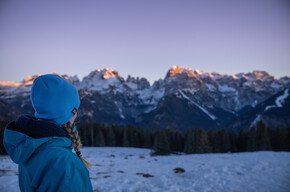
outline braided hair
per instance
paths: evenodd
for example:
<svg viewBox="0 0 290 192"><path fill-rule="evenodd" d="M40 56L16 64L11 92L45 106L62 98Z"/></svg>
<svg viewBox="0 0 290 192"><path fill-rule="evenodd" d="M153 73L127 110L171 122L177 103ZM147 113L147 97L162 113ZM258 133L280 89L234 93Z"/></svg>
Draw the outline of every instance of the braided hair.
<svg viewBox="0 0 290 192"><path fill-rule="evenodd" d="M83 158L80 151L80 147L82 146L79 135L78 134L74 128L71 124L72 123L68 122L65 124L61 125L61 126L68 134L71 139L72 143L72 145L76 153L76 154L84 164L88 169L91 164Z"/></svg>

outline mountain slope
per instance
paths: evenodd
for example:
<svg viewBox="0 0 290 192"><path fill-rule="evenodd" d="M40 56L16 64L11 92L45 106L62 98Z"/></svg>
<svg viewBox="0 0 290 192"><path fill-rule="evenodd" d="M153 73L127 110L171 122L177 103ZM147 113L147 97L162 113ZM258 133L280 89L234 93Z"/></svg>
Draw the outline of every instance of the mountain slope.
<svg viewBox="0 0 290 192"><path fill-rule="evenodd" d="M276 127L286 127L290 125L290 103L289 88L287 88L272 96L263 102L262 102L255 107L246 110L241 112L240 113L236 118L232 119L230 123L225 126L229 128L235 130L244 127L248 128L255 125L258 121L263 120L266 124L267 126Z"/></svg>

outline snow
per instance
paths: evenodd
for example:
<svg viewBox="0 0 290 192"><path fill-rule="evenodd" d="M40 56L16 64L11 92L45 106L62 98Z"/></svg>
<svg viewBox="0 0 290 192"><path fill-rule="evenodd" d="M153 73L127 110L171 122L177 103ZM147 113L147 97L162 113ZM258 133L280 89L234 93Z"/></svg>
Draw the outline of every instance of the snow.
<svg viewBox="0 0 290 192"><path fill-rule="evenodd" d="M250 128L256 125L261 119L261 114L258 114L254 121L251 123Z"/></svg>
<svg viewBox="0 0 290 192"><path fill-rule="evenodd" d="M186 99L191 103L197 106L198 107L205 113L213 120L217 119L216 118L215 116L211 114L205 109L199 105L195 102L193 101L188 97L180 90L178 92Z"/></svg>
<svg viewBox="0 0 290 192"><path fill-rule="evenodd" d="M87 112L87 116L92 117L93 117L94 112L95 111L91 110Z"/></svg>
<svg viewBox="0 0 290 192"><path fill-rule="evenodd" d="M277 106L275 105L269 105L271 106L266 106L266 109L265 107L264 111L268 111L269 109L274 108Z"/></svg>
<svg viewBox="0 0 290 192"><path fill-rule="evenodd" d="M124 117L122 109L121 107L121 103L119 103L116 101L114 102L118 109L120 114L120 117L123 119L125 119L125 115Z"/></svg>
<svg viewBox="0 0 290 192"><path fill-rule="evenodd" d="M270 87L271 87L277 90L280 89L281 85L277 84L276 82L272 82L270 85Z"/></svg>
<svg viewBox="0 0 290 192"><path fill-rule="evenodd" d="M285 100L289 95L289 89L285 89L284 93L283 94L283 95L277 97L275 101L275 105L270 105L265 107L264 112L265 112L272 108L283 107L283 102L284 104ZM262 114L259 114L251 124L250 127L254 126L257 122L261 120Z"/></svg>
<svg viewBox="0 0 290 192"><path fill-rule="evenodd" d="M278 97L275 102L277 107L282 107L283 106L282 103L284 103L286 98L289 96L289 89L287 89L285 90L283 95Z"/></svg>
<svg viewBox="0 0 290 192"><path fill-rule="evenodd" d="M169 77L173 77L184 72L184 71L187 69L183 68L177 66L173 66L169 71Z"/></svg>
<svg viewBox="0 0 290 192"><path fill-rule="evenodd" d="M251 102L251 105L253 108L257 106L258 102L257 100L254 100L252 104Z"/></svg>
<svg viewBox="0 0 290 192"><path fill-rule="evenodd" d="M283 107L283 102L284 104L285 100L289 95L289 89L285 89L284 93L282 93L284 94L276 98L275 103L275 105L266 106L264 110L264 112L270 110L268 109L279 107Z"/></svg>
<svg viewBox="0 0 290 192"><path fill-rule="evenodd" d="M266 151L260 152L216 154L202 154L182 155L160 156L151 157L149 149L109 147L86 147L82 149L82 153L86 159L92 163L90 170L90 176L94 190L101 192L120 192L124 191L129 192L141 191L168 192L186 191L207 192L215 191L216 192L232 191L239 192L254 192L258 191L269 192L285 192L289 191L290 185L290 161L290 152L276 152ZM8 156L0 156L0 191L19 192L18 186L17 165L12 162ZM185 169L185 173L174 173L173 169L179 167ZM142 174L149 174L154 177L143 177Z"/></svg>
<svg viewBox="0 0 290 192"><path fill-rule="evenodd" d="M10 99L15 97L19 95L24 96L29 96L30 94L31 88L35 79L43 74L39 74L35 75L26 77L23 81L19 82L6 81L0 82L0 94L1 94L0 98L3 99ZM57 74L58 75L57 73L53 73L53 74ZM63 77L65 78L64 75Z"/></svg>
<svg viewBox="0 0 290 192"><path fill-rule="evenodd" d="M115 91L122 92L122 86L120 86L120 82L119 79L111 77L112 78L104 79L98 79L88 80L86 79L79 84L78 88L81 89L87 88L89 90L94 91L98 91L104 93L108 92L110 91L110 87L116 87Z"/></svg>
<svg viewBox="0 0 290 192"><path fill-rule="evenodd" d="M135 92L140 96L138 96L143 102L145 104L153 105L154 107L155 108L159 101L164 95L165 91L165 88L155 89L153 88L155 87L151 87L143 90L139 90Z"/></svg>
<svg viewBox="0 0 290 192"><path fill-rule="evenodd" d="M1 83L0 81L0 87L4 87L2 88L9 87L17 87L21 85L23 83L19 82L6 81L2 81Z"/></svg>
<svg viewBox="0 0 290 192"><path fill-rule="evenodd" d="M200 76L206 76L205 72L201 71L197 69L194 71L193 72L191 68L183 67L173 66L169 71L167 75L167 77L174 77L180 74L185 74L188 76L186 77L192 78L196 78Z"/></svg>
<svg viewBox="0 0 290 192"><path fill-rule="evenodd" d="M31 82L16 82L18 83L7 81L3 81L5 82L0 82L0 93L4 94L0 97L3 99L12 98L17 94L20 94L29 93L32 85L31 86Z"/></svg>
<svg viewBox="0 0 290 192"><path fill-rule="evenodd" d="M236 80L240 79L239 78L238 76L234 75L232 75L232 78Z"/></svg>
<svg viewBox="0 0 290 192"><path fill-rule="evenodd" d="M103 77L104 79L113 78L119 77L119 76L118 72L113 69L109 68L107 68L103 70ZM100 69L99 70L100 72Z"/></svg>
<svg viewBox="0 0 290 192"><path fill-rule="evenodd" d="M97 91L104 93L106 93L110 91L111 89L111 87L115 87L114 92L123 92L123 88L121 85L121 79L123 79L119 76L118 72L112 69L107 68L102 70L100 69L93 71L87 76L84 77L82 81L82 82L79 83L77 87L78 89L82 89L87 88L88 90Z"/></svg>
<svg viewBox="0 0 290 192"><path fill-rule="evenodd" d="M199 76L198 77L204 78L210 76L210 74L205 72L201 70L195 69L194 72L195 73Z"/></svg>
<svg viewBox="0 0 290 192"><path fill-rule="evenodd" d="M237 92L237 90L233 88L228 86L229 85L220 85L219 83L218 88L218 90L221 92Z"/></svg>
<svg viewBox="0 0 290 192"><path fill-rule="evenodd" d="M215 86L211 85L212 84L205 83L205 85L208 89L210 91L216 91L216 90Z"/></svg>
<svg viewBox="0 0 290 192"><path fill-rule="evenodd" d="M137 84L132 82L126 82L125 84L132 90L137 90Z"/></svg>

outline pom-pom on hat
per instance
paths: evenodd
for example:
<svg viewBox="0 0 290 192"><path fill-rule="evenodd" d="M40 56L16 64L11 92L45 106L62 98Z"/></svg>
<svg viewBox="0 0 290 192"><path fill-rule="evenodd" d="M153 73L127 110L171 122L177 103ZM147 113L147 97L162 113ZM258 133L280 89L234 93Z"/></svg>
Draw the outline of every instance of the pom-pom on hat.
<svg viewBox="0 0 290 192"><path fill-rule="evenodd" d="M78 92L76 88L69 82L63 78L58 75L52 74L48 74L46 75L40 76L34 80L33 85L31 91L31 99L33 106L35 110L35 117L49 121L58 125L62 125L68 122L73 116L75 110L79 108L80 102Z"/></svg>

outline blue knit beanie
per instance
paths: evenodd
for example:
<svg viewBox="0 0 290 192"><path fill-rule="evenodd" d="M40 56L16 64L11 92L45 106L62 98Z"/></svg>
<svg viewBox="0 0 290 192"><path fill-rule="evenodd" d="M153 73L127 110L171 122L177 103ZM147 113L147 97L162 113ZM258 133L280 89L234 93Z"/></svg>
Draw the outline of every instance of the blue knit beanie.
<svg viewBox="0 0 290 192"><path fill-rule="evenodd" d="M73 110L78 109L80 102L78 92L76 88L70 83L66 80L58 75L52 74L47 74L39 77L35 79L31 91L31 99L33 106L35 110L35 117L38 118L49 121L58 125L62 125L68 122L74 115Z"/></svg>

